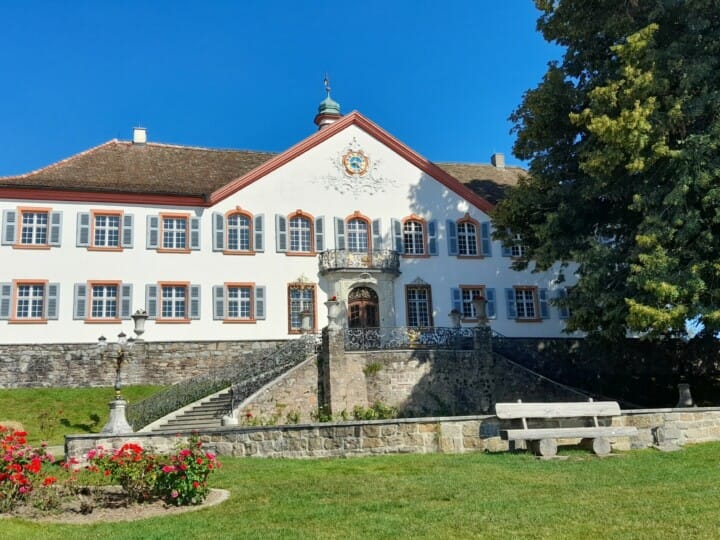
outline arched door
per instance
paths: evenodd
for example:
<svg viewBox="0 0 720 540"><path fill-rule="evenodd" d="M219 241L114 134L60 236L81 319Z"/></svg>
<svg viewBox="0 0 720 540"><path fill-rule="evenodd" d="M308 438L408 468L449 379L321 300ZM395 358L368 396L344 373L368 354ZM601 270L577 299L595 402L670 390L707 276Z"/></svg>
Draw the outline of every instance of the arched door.
<svg viewBox="0 0 720 540"><path fill-rule="evenodd" d="M366 287L356 287L350 291L348 298L348 313L349 317L348 324L348 328L358 328L379 327L379 322L378 297L376 292L370 288Z"/></svg>

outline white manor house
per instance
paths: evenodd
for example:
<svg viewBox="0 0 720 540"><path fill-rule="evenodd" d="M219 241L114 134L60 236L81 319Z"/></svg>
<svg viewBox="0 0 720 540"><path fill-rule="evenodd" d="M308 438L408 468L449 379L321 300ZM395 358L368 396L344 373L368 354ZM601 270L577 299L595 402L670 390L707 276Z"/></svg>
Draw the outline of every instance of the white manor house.
<svg viewBox="0 0 720 540"><path fill-rule="evenodd" d="M14 177L0 177L0 344L92 342L132 328L131 316L137 309L147 310L146 341L165 341L286 339L302 332L303 318L316 332L327 323L326 300L338 300L346 327L452 327L451 310L458 310L463 327L477 324L472 298L484 296L492 329L509 337L561 337L564 315L550 300L563 293L554 273L513 272L510 266L520 247L506 249L491 237L492 187L515 183L523 169L505 166L502 154L493 155L492 165L433 164L358 112L341 115L339 105L327 96L314 120L319 130L282 153L220 150L148 142L144 128L135 128L132 141L113 140L36 171Z"/></svg>

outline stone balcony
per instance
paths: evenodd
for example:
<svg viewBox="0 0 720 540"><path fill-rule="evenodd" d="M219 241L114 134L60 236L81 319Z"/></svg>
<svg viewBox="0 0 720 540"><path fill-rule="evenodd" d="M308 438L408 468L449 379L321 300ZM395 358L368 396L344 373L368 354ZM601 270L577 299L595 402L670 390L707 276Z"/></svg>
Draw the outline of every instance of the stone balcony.
<svg viewBox="0 0 720 540"><path fill-rule="evenodd" d="M377 250L369 252L354 252L346 250L328 250L323 252L319 256L319 270L320 274L326 274L332 272L362 271L367 272L375 272L391 274L396 276L400 274L400 258L398 252L391 250Z"/></svg>

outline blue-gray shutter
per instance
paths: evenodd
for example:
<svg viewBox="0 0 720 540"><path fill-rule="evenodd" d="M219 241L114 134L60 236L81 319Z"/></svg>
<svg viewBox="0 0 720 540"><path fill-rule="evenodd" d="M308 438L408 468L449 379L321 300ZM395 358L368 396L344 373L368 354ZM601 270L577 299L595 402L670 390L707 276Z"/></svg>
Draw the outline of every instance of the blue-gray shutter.
<svg viewBox="0 0 720 540"><path fill-rule="evenodd" d="M264 252L264 214L254 216L254 252Z"/></svg>
<svg viewBox="0 0 720 540"><path fill-rule="evenodd" d="M225 303L224 294L226 288L222 285L213 286L213 320L224 320Z"/></svg>
<svg viewBox="0 0 720 540"><path fill-rule="evenodd" d="M276 252L287 252L287 218L282 215L276 214L275 218L276 240Z"/></svg>
<svg viewBox="0 0 720 540"><path fill-rule="evenodd" d="M149 319L156 319L158 311L158 286L154 284L146 284L146 311Z"/></svg>
<svg viewBox="0 0 720 540"><path fill-rule="evenodd" d="M264 320L266 317L266 286L255 287L255 319L260 320Z"/></svg>
<svg viewBox="0 0 720 540"><path fill-rule="evenodd" d="M2 245L12 245L16 243L17 239L17 218L18 212L15 210L9 210L7 209L3 211L2 225L3 223L2 238Z"/></svg>
<svg viewBox="0 0 720 540"><path fill-rule="evenodd" d="M200 301L200 295L201 285L190 285L189 290L189 319L200 319L201 306Z"/></svg>
<svg viewBox="0 0 720 540"><path fill-rule="evenodd" d="M59 290L60 286L59 283L49 283L47 287L47 291L45 311L46 319L51 320L58 320L59 302Z"/></svg>
<svg viewBox="0 0 720 540"><path fill-rule="evenodd" d="M516 299L515 290L512 288L506 288L505 291L506 302L507 316L508 319L517 319Z"/></svg>
<svg viewBox="0 0 720 540"><path fill-rule="evenodd" d="M189 246L191 250L200 250L201 243L200 226L200 218L196 217L191 217L189 221L190 229L190 246Z"/></svg>
<svg viewBox="0 0 720 540"><path fill-rule="evenodd" d="M451 220L447 220L446 225L448 240L448 255L453 256L457 256L458 254L457 226L455 222Z"/></svg>
<svg viewBox="0 0 720 540"><path fill-rule="evenodd" d="M345 222L342 218L334 217L335 227L335 249L340 250L345 250Z"/></svg>
<svg viewBox="0 0 720 540"><path fill-rule="evenodd" d="M502 256L505 257L512 257L512 246L508 246L504 245L502 247Z"/></svg>
<svg viewBox="0 0 720 540"><path fill-rule="evenodd" d="M223 251L225 242L225 216L220 213L216 212L212 214L213 230L213 251Z"/></svg>
<svg viewBox="0 0 720 540"><path fill-rule="evenodd" d="M481 254L485 257L491 257L491 247L490 226L490 222L484 222L480 224L480 234Z"/></svg>
<svg viewBox="0 0 720 540"><path fill-rule="evenodd" d="M402 224L399 220L395 219L391 219L391 229L393 238L394 250L401 254L404 253L403 233L402 228Z"/></svg>
<svg viewBox="0 0 720 540"><path fill-rule="evenodd" d="M427 223L428 239L428 251L429 255L433 256L438 255L438 248L437 231L438 227L437 224L437 220L432 220Z"/></svg>
<svg viewBox="0 0 720 540"><path fill-rule="evenodd" d="M134 218L134 214L124 214L122 217L122 225L121 246L124 248L133 248L133 238Z"/></svg>
<svg viewBox="0 0 720 540"><path fill-rule="evenodd" d="M0 319L10 319L10 314L12 298L12 283L0 283Z"/></svg>
<svg viewBox="0 0 720 540"><path fill-rule="evenodd" d="M320 252L324 251L325 247L324 234L324 217L319 217L315 219L315 251Z"/></svg>
<svg viewBox="0 0 720 540"><path fill-rule="evenodd" d="M497 315L496 304L496 300L495 289L491 288L486 288L485 291L486 305L486 309L487 317L491 319L495 319Z"/></svg>
<svg viewBox="0 0 720 540"><path fill-rule="evenodd" d="M132 284L121 284L120 289L120 318L125 319L130 319L132 314Z"/></svg>
<svg viewBox="0 0 720 540"><path fill-rule="evenodd" d="M559 305L558 307L560 319L568 319L570 316L570 308L566 305ZM557 290L557 298L561 301L565 301L567 298L567 288L562 288Z"/></svg>
<svg viewBox="0 0 720 540"><path fill-rule="evenodd" d="M548 302L548 290L544 288L538 289L539 300L540 314L541 318L546 319L550 319L550 312Z"/></svg>
<svg viewBox="0 0 720 540"><path fill-rule="evenodd" d="M76 283L74 286L74 300L73 319L78 320L83 320L87 318L88 302L88 288L86 283Z"/></svg>
<svg viewBox="0 0 720 540"><path fill-rule="evenodd" d="M147 218L147 229L146 233L147 241L147 249L157 249L159 246L159 216L153 215L148 215Z"/></svg>
<svg viewBox="0 0 720 540"><path fill-rule="evenodd" d="M50 226L49 236L49 240L48 245L58 247L61 245L62 223L62 212L51 212L49 216Z"/></svg>
<svg viewBox="0 0 720 540"><path fill-rule="evenodd" d="M373 242L372 249L377 251L382 250L382 242L383 244L382 232L381 219L376 219L372 221L372 240Z"/></svg>
<svg viewBox="0 0 720 540"><path fill-rule="evenodd" d="M462 304L462 292L460 288L451 288L451 301L452 309L456 310L461 314L463 313Z"/></svg>
<svg viewBox="0 0 720 540"><path fill-rule="evenodd" d="M80 212L77 216L76 245L78 247L90 247L90 242L91 218L91 214L86 212Z"/></svg>

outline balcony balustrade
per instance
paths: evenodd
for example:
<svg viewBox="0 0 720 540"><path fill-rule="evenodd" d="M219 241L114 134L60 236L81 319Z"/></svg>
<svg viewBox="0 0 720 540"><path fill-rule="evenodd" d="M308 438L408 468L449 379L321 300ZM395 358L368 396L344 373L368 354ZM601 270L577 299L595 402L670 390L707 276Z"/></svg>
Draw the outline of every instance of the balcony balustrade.
<svg viewBox="0 0 720 540"><path fill-rule="evenodd" d="M328 250L323 252L319 256L319 270L321 274L339 271L355 271L359 270L371 272L383 272L398 275L400 274L399 266L400 260L398 252L391 250L375 250L368 252L355 252L347 250Z"/></svg>

